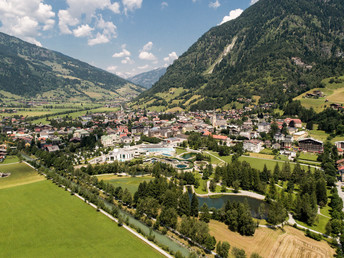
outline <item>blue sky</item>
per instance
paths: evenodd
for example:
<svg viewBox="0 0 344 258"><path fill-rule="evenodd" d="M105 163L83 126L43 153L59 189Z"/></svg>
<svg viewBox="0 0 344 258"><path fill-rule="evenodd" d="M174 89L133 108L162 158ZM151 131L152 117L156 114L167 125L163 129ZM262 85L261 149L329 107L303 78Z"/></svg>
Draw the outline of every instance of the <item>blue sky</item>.
<svg viewBox="0 0 344 258"><path fill-rule="evenodd" d="M167 66L183 53L201 36L212 27L216 26L223 22L237 17L247 8L259 0L0 0L0 31L44 47L61 52L67 55L89 63L93 65L117 74L123 77L127 77L160 67Z"/></svg>

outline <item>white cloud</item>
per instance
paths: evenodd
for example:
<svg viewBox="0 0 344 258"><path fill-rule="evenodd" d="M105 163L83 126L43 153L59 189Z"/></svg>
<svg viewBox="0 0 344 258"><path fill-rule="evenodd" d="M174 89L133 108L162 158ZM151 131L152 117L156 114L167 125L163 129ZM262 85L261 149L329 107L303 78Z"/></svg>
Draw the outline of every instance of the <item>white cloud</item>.
<svg viewBox="0 0 344 258"><path fill-rule="evenodd" d="M214 1L216 2L211 2L209 3L209 7L212 8L216 9L220 7L221 5L219 1L219 0Z"/></svg>
<svg viewBox="0 0 344 258"><path fill-rule="evenodd" d="M152 50L153 44L151 41L149 42L143 46L142 50L140 50L139 57L140 59L144 60L153 61L157 61L157 59L154 54L150 52Z"/></svg>
<svg viewBox="0 0 344 258"><path fill-rule="evenodd" d="M124 64L131 64L135 63L133 60L132 61L130 57L124 57L126 58L122 60L121 63Z"/></svg>
<svg viewBox="0 0 344 258"><path fill-rule="evenodd" d="M143 46L142 52L143 51L150 51L152 49L153 45L153 44L151 41L149 42Z"/></svg>
<svg viewBox="0 0 344 258"><path fill-rule="evenodd" d="M258 2L260 0L251 0L250 5L252 5Z"/></svg>
<svg viewBox="0 0 344 258"><path fill-rule="evenodd" d="M95 38L89 39L88 41L88 45L91 46L95 45L100 44L108 43L110 41L108 37L105 35L98 32Z"/></svg>
<svg viewBox="0 0 344 258"><path fill-rule="evenodd" d="M228 16L225 16L222 21L219 25L220 25L231 20L233 20L237 18L242 14L243 10L241 9L236 9L231 11L230 11Z"/></svg>
<svg viewBox="0 0 344 258"><path fill-rule="evenodd" d="M166 2L162 2L161 5L162 10L163 9L168 7L168 3Z"/></svg>
<svg viewBox="0 0 344 258"><path fill-rule="evenodd" d="M116 58L121 58L131 56L131 53L126 49L126 45L122 45L122 51L117 53L115 53L111 56L113 57Z"/></svg>
<svg viewBox="0 0 344 258"><path fill-rule="evenodd" d="M73 33L75 37L86 37L91 35L91 33L94 29L92 28L87 24L85 25L78 26L78 28L73 30Z"/></svg>
<svg viewBox="0 0 344 258"><path fill-rule="evenodd" d="M128 11L134 11L136 9L140 9L142 5L143 0L122 0L122 3L124 7L124 11L126 15Z"/></svg>
<svg viewBox="0 0 344 258"><path fill-rule="evenodd" d="M120 4L118 2L114 2L114 3L109 5L109 9L116 14L119 14L120 12Z"/></svg>
<svg viewBox="0 0 344 258"><path fill-rule="evenodd" d="M106 69L108 72L115 73L118 67L119 66L108 66Z"/></svg>
<svg viewBox="0 0 344 258"><path fill-rule="evenodd" d="M140 51L139 57L140 59L145 60L151 61L155 61L156 59L155 55L149 52L143 51L141 53Z"/></svg>
<svg viewBox="0 0 344 258"><path fill-rule="evenodd" d="M101 30L102 30L102 33L98 32L97 31L97 36L94 38L90 38L88 41L88 45L91 46L99 44L102 44L110 42L111 39L117 37L117 31L116 33L117 27L111 22L105 22L101 16L100 17L97 22L96 27Z"/></svg>
<svg viewBox="0 0 344 258"><path fill-rule="evenodd" d="M150 66L147 64L143 66L139 66L138 69L143 70L145 70L149 68Z"/></svg>
<svg viewBox="0 0 344 258"><path fill-rule="evenodd" d="M167 64L171 64L174 60L178 59L178 54L177 56L176 52L171 52L168 56L163 59L165 63L166 62Z"/></svg>
<svg viewBox="0 0 344 258"><path fill-rule="evenodd" d="M0 30L5 33L22 38L23 39L40 46L41 44L37 41L36 37L40 36L41 31L49 30L53 28L55 22L54 18L55 14L52 10L51 5L44 4L42 0L0 0L0 21L1 25Z"/></svg>
<svg viewBox="0 0 344 258"><path fill-rule="evenodd" d="M79 19L76 18L71 16L71 14L66 10L61 10L58 12L59 22L59 28L61 33L64 34L72 34L72 32L69 28L69 26L75 26L79 23Z"/></svg>

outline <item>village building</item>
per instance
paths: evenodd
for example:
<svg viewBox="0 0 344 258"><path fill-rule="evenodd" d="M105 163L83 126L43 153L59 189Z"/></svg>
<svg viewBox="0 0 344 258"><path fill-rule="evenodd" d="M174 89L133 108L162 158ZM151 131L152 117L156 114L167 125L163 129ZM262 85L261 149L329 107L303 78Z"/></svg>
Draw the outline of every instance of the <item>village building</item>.
<svg viewBox="0 0 344 258"><path fill-rule="evenodd" d="M258 153L264 149L263 144L263 142L259 140L246 140L245 142L244 140L243 146L244 150L250 152Z"/></svg>
<svg viewBox="0 0 344 258"><path fill-rule="evenodd" d="M298 140L300 150L308 152L315 152L319 153L323 152L323 142L318 140L316 140L312 138L305 138L307 139L302 139Z"/></svg>

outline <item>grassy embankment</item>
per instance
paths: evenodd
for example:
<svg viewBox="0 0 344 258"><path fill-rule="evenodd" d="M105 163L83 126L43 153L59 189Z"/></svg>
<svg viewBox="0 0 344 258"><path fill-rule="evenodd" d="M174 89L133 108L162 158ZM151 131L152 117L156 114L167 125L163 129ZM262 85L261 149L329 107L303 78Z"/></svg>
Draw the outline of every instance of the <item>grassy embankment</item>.
<svg viewBox="0 0 344 258"><path fill-rule="evenodd" d="M1 215L0 226L2 234L0 234L0 257L113 257L115 253L119 257L161 257L161 255L137 238L95 210L67 192L41 177L32 169L24 164L7 165L7 170L12 171L11 177L0 180L3 189L0 190L0 205ZM39 182L32 183L34 176ZM19 180L21 185L15 184Z"/></svg>

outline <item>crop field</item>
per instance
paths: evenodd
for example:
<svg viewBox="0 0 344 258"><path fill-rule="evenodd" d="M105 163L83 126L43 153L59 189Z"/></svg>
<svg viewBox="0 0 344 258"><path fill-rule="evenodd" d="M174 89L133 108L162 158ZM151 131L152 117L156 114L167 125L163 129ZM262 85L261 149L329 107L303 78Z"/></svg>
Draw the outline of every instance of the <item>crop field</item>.
<svg viewBox="0 0 344 258"><path fill-rule="evenodd" d="M160 254L130 233L113 222L68 192L48 181L43 181L21 185L9 185L4 189L0 189L0 205L1 215L0 226L1 230L0 239L0 257L122 257L161 257ZM30 179L30 175L21 177Z"/></svg>
<svg viewBox="0 0 344 258"><path fill-rule="evenodd" d="M332 257L335 252L325 241L318 242L305 236L303 232L288 226L284 226L285 233L280 229L274 230L266 228L260 228L256 230L255 235L251 237L243 236L237 233L230 231L225 224L212 220L210 223L210 233L217 239L222 239L222 241L228 241L232 247L236 247L242 249L244 249L248 257L254 252L259 254L260 256L272 258L277 257Z"/></svg>
<svg viewBox="0 0 344 258"><path fill-rule="evenodd" d="M41 181L46 179L44 177L39 175L36 171L24 163L17 163L13 164L6 164L0 165L0 172L5 173L11 173L10 177L0 178L0 189L2 189L17 186L31 183Z"/></svg>
<svg viewBox="0 0 344 258"><path fill-rule="evenodd" d="M139 184L144 181L148 182L152 180L154 178L150 176L136 177L120 177L112 175L106 175L104 176L97 176L98 180L104 180L104 181L112 184L116 187L117 187L121 186L124 190L126 188L133 194L137 191Z"/></svg>

